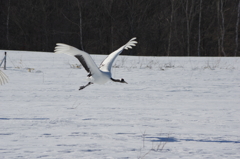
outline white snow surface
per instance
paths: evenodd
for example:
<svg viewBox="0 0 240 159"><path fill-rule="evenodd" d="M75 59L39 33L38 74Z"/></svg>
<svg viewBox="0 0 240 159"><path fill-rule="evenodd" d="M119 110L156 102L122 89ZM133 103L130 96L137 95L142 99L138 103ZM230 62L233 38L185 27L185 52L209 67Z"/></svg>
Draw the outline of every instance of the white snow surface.
<svg viewBox="0 0 240 159"><path fill-rule="evenodd" d="M233 159L240 158L240 57L147 57L119 56L113 65L112 74L114 78L124 78L128 84L109 82L104 85L94 84L80 91L78 90L80 86L87 84L86 77L87 73L80 65L77 59L73 57L59 54L35 52L8 51L7 62L7 70L0 69L8 76L9 80L5 85L0 86L0 159L25 159L35 158L68 159L108 159L147 158L151 159L158 158L169 158L200 159L204 158L215 159L226 158ZM105 59L106 55L91 55L98 65ZM0 53L0 60L4 55L4 49Z"/></svg>

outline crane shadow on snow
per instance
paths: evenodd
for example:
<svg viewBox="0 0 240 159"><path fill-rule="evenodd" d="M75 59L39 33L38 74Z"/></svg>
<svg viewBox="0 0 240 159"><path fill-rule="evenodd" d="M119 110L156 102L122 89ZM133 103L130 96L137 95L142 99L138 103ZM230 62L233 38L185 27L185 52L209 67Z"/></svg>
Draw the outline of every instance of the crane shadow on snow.
<svg viewBox="0 0 240 159"><path fill-rule="evenodd" d="M210 142L215 143L213 142L218 143L240 143L240 141L224 140L218 139L220 140L216 140L200 139L179 139L172 137L146 137L146 139L148 139L152 142L179 142L184 141L189 142L187 141L192 142L205 142L212 143Z"/></svg>

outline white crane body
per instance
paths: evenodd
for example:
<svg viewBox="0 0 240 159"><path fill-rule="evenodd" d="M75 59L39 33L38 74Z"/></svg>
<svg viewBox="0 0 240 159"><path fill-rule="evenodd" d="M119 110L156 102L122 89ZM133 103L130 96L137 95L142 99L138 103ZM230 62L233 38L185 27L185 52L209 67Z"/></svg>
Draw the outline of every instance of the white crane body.
<svg viewBox="0 0 240 159"><path fill-rule="evenodd" d="M130 41L115 51L110 54L101 64L100 63L99 69L89 54L72 46L66 44L58 43L57 44L54 51L55 53L59 54L63 53L77 58L88 73L87 79L89 82L86 86L81 86L79 90L83 89L91 84L95 83L100 84L104 84L110 80L115 81L113 82L128 83L123 80L125 79L113 79L111 75L111 68L114 61L121 52L125 49L127 50L132 48L132 46L136 46L137 42L137 41L134 40L137 38L132 38Z"/></svg>

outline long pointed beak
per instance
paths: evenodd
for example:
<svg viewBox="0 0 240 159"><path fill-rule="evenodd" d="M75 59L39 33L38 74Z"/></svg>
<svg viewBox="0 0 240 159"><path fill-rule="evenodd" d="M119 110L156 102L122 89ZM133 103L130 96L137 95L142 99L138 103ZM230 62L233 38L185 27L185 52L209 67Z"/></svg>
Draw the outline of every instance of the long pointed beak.
<svg viewBox="0 0 240 159"><path fill-rule="evenodd" d="M124 83L128 84L125 80Z"/></svg>

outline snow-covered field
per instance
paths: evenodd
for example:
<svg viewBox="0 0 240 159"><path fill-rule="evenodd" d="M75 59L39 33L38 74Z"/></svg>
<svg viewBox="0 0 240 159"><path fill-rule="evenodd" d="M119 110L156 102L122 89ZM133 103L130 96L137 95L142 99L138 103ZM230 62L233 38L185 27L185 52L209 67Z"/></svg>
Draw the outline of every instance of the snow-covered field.
<svg viewBox="0 0 240 159"><path fill-rule="evenodd" d="M202 158L216 159L225 158L240 158L240 57L222 57L141 57L119 56L112 69L114 78L124 78L129 84L124 84L109 82L104 85L92 85L83 90L79 91L79 86L87 84L86 78L87 72L82 68L77 68L79 64L78 60L71 56L49 53L9 51L7 59L7 70L2 69L9 79L7 84L0 86L0 159L33 158L72 159L119 158L187 158L191 159ZM99 64L106 56L93 55L94 60ZM4 51L0 51L0 61L4 55Z"/></svg>

